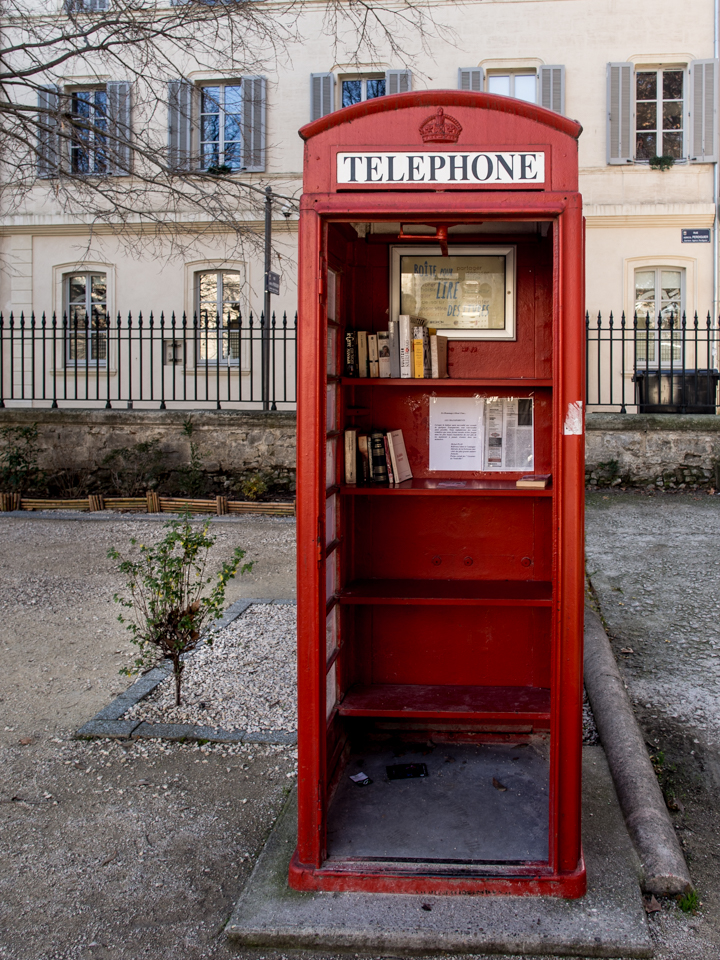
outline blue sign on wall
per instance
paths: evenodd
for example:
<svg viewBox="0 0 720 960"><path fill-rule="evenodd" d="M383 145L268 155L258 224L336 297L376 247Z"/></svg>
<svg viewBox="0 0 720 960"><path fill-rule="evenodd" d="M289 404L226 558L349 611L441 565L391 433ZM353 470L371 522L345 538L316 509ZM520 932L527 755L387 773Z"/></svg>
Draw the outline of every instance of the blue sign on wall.
<svg viewBox="0 0 720 960"><path fill-rule="evenodd" d="M711 228L706 228L704 229L682 229L681 231L682 243L711 243Z"/></svg>

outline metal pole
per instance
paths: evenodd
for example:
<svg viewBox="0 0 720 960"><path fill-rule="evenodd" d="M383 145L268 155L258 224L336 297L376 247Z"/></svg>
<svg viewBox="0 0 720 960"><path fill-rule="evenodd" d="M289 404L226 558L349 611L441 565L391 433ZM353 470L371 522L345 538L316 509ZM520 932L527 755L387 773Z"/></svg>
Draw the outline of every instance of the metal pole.
<svg viewBox="0 0 720 960"><path fill-rule="evenodd" d="M270 186L266 188L265 211L265 266L264 321L262 327L261 364L262 409L267 412L270 408L270 335L271 295L268 284L268 277L271 265L272 217L272 190Z"/></svg>

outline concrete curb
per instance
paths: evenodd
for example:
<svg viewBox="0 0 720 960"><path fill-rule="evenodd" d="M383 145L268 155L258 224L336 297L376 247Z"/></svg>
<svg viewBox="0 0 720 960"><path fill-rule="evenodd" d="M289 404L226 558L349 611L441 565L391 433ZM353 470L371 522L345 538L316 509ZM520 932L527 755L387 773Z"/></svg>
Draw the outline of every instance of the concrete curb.
<svg viewBox="0 0 720 960"><path fill-rule="evenodd" d="M585 652L584 656L585 684L601 742L605 750L620 804L628 830L639 855L644 870L643 887L647 892L659 895L678 895L692 889L692 881L646 749L644 739L637 722L602 622L595 612L585 608Z"/></svg>
<svg viewBox="0 0 720 960"><path fill-rule="evenodd" d="M217 743L259 743L273 745L294 745L297 741L297 732L280 730L250 732L242 730L229 730L201 725L168 723L154 723L149 721L122 719L127 711L150 694L171 672L170 662L163 662L140 678L78 730L75 736L85 739L119 738L160 739L175 741L197 741ZM232 603L212 629L217 630L227 626L244 613L251 605L295 605L296 601L292 599L242 598Z"/></svg>

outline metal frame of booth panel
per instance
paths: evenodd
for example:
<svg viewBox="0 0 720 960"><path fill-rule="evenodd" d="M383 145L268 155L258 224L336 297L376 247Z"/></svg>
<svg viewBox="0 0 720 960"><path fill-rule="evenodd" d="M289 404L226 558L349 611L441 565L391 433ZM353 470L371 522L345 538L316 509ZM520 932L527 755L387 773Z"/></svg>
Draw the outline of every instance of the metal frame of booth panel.
<svg viewBox="0 0 720 960"><path fill-rule="evenodd" d="M325 192L307 193L302 197L299 240L298 501L298 845L291 862L289 880L295 889L315 890L453 894L457 893L583 896L586 880L581 845L581 798L584 437L571 416L573 407L584 395L584 235L575 151L555 149L552 185L561 189L421 192L378 191L334 192L328 164L313 180L312 164L325 163L322 143L318 150L314 139L335 126L392 109L434 108L439 104L493 111L509 113L560 132L567 141L580 135L579 125L533 105L497 103L505 98L447 90L383 98L386 102L348 108L302 129L306 143L306 185L325 185ZM328 758L327 733L335 714L328 718L325 702L326 681L325 506L327 491L325 474L327 357L326 329L327 241L329 225L355 222L480 223L490 221L506 222L511 233L513 222L548 221L553 225L552 388L552 555L553 571L551 652L549 861L459 872L433 869L432 865L327 861L327 811L333 790L332 769L340 757ZM352 134L363 136L361 123ZM491 495L512 495L499 489Z"/></svg>

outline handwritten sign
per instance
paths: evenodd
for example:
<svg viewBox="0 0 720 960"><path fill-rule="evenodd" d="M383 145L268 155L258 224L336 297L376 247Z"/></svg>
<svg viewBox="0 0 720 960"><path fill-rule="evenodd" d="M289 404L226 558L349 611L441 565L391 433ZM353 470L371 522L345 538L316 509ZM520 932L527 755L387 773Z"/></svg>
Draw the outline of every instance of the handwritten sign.
<svg viewBox="0 0 720 960"><path fill-rule="evenodd" d="M456 184L481 186L502 184L541 185L545 182L545 152L457 152L337 153L337 184L383 185Z"/></svg>

